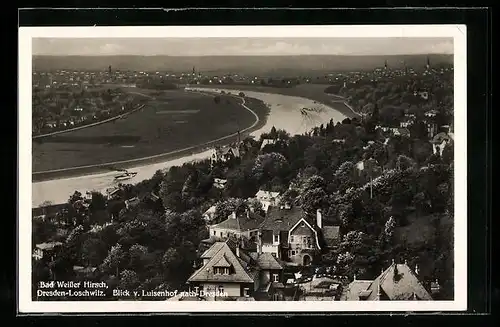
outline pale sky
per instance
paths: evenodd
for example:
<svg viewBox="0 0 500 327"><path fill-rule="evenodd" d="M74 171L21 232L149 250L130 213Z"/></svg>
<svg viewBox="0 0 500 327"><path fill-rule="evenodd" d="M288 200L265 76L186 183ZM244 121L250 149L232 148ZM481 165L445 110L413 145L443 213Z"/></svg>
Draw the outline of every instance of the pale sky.
<svg viewBox="0 0 500 327"><path fill-rule="evenodd" d="M184 56L225 55L229 56L246 55L369 55L414 54L453 54L453 38L434 38L279 38L139 38L32 38L32 45L33 55L83 55L87 56L98 55L159 55Z"/></svg>

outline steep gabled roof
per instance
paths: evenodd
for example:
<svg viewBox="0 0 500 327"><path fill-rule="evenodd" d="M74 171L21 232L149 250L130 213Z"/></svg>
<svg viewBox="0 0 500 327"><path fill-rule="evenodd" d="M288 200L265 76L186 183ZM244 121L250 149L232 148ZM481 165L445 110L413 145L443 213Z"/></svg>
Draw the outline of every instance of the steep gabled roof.
<svg viewBox="0 0 500 327"><path fill-rule="evenodd" d="M204 259L208 259L211 258L221 249L225 242L215 242L212 246L203 253L200 258Z"/></svg>
<svg viewBox="0 0 500 327"><path fill-rule="evenodd" d="M224 282L247 283L253 283L254 279L245 269L240 262L239 258L234 254L228 245L224 242L217 242L206 252L215 252L215 253L204 266L192 274L188 281L189 282ZM234 272L228 275L224 275L214 274L214 268L223 258L229 265L233 267Z"/></svg>
<svg viewBox="0 0 500 327"><path fill-rule="evenodd" d="M217 267L231 267L231 265L228 261L224 255L212 266Z"/></svg>
<svg viewBox="0 0 500 327"><path fill-rule="evenodd" d="M378 276L366 291L372 291L366 300L374 300L377 298L378 288L379 285L384 294L391 300L412 300L415 296L419 300L432 300L431 296L420 282L409 266L405 264L396 264L394 263ZM398 278L394 278L396 268L397 266Z"/></svg>
<svg viewBox="0 0 500 327"><path fill-rule="evenodd" d="M354 280L354 281L350 283L346 291L345 296L345 300L350 301L359 301L360 299L360 295L363 295L363 293L367 296L369 296L369 292L368 294L366 290L370 287L370 285L374 282L370 280Z"/></svg>
<svg viewBox="0 0 500 327"><path fill-rule="evenodd" d="M271 253L261 253L256 259L257 264L260 269L269 270L282 270L283 268Z"/></svg>
<svg viewBox="0 0 500 327"><path fill-rule="evenodd" d="M269 207L266 218L260 227L263 230L270 230L274 232L284 231L288 232L298 221L306 216L304 211L299 207L294 206L289 209L281 209L277 207Z"/></svg>

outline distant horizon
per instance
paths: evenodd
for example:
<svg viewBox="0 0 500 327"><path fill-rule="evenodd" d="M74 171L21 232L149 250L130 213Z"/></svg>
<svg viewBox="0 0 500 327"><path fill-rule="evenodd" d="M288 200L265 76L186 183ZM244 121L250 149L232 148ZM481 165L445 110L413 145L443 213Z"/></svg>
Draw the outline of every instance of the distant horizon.
<svg viewBox="0 0 500 327"><path fill-rule="evenodd" d="M154 54L150 55L130 54L85 54L81 55L75 54L66 55L60 54L32 54L33 57L109 57L173 57L180 58L187 57L185 58L194 57L192 58L201 57L295 57L306 56L310 57L312 56L325 57L329 56L334 57L389 57L412 56L454 56L450 53L410 53L406 54L402 53L400 54L350 54L352 55L344 54L274 54L267 54L263 55L253 54L232 54L228 55L224 54L202 55L176 55Z"/></svg>
<svg viewBox="0 0 500 327"><path fill-rule="evenodd" d="M354 38L344 37L287 37L283 38L243 37L234 38L222 37L205 38L201 37L193 38L141 38L133 37L119 38L65 37L63 38L32 38L32 55L45 56L163 56L179 57L228 56L234 57L245 56L327 56L379 56L402 55L454 54L453 38L439 37L358 37Z"/></svg>

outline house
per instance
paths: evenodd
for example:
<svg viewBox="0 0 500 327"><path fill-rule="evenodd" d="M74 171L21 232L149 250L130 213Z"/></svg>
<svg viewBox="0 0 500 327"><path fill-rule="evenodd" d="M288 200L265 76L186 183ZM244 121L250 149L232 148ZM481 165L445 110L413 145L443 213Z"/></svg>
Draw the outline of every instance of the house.
<svg viewBox="0 0 500 327"><path fill-rule="evenodd" d="M266 213L269 207L270 206L276 206L278 205L280 200L280 196L279 192L274 192L262 190L260 190L255 194L255 198L262 204L263 208L263 209Z"/></svg>
<svg viewBox="0 0 500 327"><path fill-rule="evenodd" d="M315 274L311 279L303 283L297 284L300 294L298 300L301 301L332 301L339 300L342 290L342 284L337 280L331 277L325 276L320 277Z"/></svg>
<svg viewBox="0 0 500 327"><path fill-rule="evenodd" d="M332 143L343 144L345 143L345 139L341 138L343 139L334 139L333 138Z"/></svg>
<svg viewBox="0 0 500 327"><path fill-rule="evenodd" d="M389 300L393 301L416 300L421 300L428 301L433 300L429 293L422 284L418 278L418 267L413 271L406 263L402 264L398 264L393 261L391 265L386 269L374 280L358 280L355 278L349 285L345 293L343 300L352 301L374 301Z"/></svg>
<svg viewBox="0 0 500 327"><path fill-rule="evenodd" d="M122 189L120 188L122 187L114 187L106 189L106 196L108 200L116 199L120 197Z"/></svg>
<svg viewBox="0 0 500 327"><path fill-rule="evenodd" d="M77 266L73 266L73 270L76 276L82 278L90 278L94 277L97 270L97 268L95 267L89 267Z"/></svg>
<svg viewBox="0 0 500 327"><path fill-rule="evenodd" d="M399 135L405 137L410 137L410 132L408 128L398 128L396 132L394 132L394 135Z"/></svg>
<svg viewBox="0 0 500 327"><path fill-rule="evenodd" d="M216 210L216 206L214 205L212 206L204 212L202 216L207 223L210 223L214 218Z"/></svg>
<svg viewBox="0 0 500 327"><path fill-rule="evenodd" d="M235 158L239 158L240 156L240 151L239 146L231 145L229 146L219 147L215 147L212 152L211 158L211 162L213 163L218 162L226 162Z"/></svg>
<svg viewBox="0 0 500 327"><path fill-rule="evenodd" d="M234 212L225 220L217 224L209 226L209 235L223 238L227 238L231 236L244 237L250 239L258 235L259 226L264 222L264 218L257 214L247 209L244 214L237 214Z"/></svg>
<svg viewBox="0 0 500 327"><path fill-rule="evenodd" d="M272 145L276 144L277 139L263 139L261 145L260 149L261 151L268 145Z"/></svg>
<svg viewBox="0 0 500 327"><path fill-rule="evenodd" d="M328 235L328 244L325 238L325 232L321 210L317 210L316 215L310 215L303 211L300 207L288 205L284 205L279 207L270 207L267 213L266 218L260 227L258 242L258 247L260 251L270 253L291 266L307 266L311 264L315 257L319 255L324 247L331 247L335 246L335 242L339 240L338 231L334 228L328 228L326 232Z"/></svg>
<svg viewBox="0 0 500 327"><path fill-rule="evenodd" d="M227 180L226 179L214 178L214 181L213 186L219 189L224 189L227 182Z"/></svg>
<svg viewBox="0 0 500 327"><path fill-rule="evenodd" d="M280 264L272 255L254 252L248 253L239 247L241 246L237 243L228 240L224 242L216 242L199 257L203 260L203 265L198 269L189 277L188 282L190 289L209 301L248 300L252 298L260 300L279 300L283 298L280 291L283 287L282 280L283 276L282 272L283 268Z"/></svg>
<svg viewBox="0 0 500 327"><path fill-rule="evenodd" d="M441 156L444 150L444 149L447 145L451 145L453 141L449 135L443 132L441 132L434 136L432 140L431 139L431 143L433 147L433 153L436 154L440 153L438 154Z"/></svg>
<svg viewBox="0 0 500 327"><path fill-rule="evenodd" d="M140 203L140 199L137 197L135 197L124 201L125 203L125 207L126 209L130 209L136 206Z"/></svg>
<svg viewBox="0 0 500 327"><path fill-rule="evenodd" d="M43 258L48 258L52 260L55 252L62 244L61 242L47 242L49 243L44 243L38 244L36 245L32 255L35 260L40 260Z"/></svg>

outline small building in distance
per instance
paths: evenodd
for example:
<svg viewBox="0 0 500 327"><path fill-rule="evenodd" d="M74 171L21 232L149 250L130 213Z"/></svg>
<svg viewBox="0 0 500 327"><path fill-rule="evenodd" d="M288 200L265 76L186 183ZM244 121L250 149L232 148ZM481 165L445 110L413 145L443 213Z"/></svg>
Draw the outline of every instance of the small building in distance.
<svg viewBox="0 0 500 327"><path fill-rule="evenodd" d="M32 256L35 260L40 260L44 258L49 260L52 261L54 254L58 247L62 246L62 242L46 242L48 243L44 243L38 244L36 245L34 250Z"/></svg>
<svg viewBox="0 0 500 327"><path fill-rule="evenodd" d="M274 192L262 190L260 190L255 194L255 198L262 204L263 208L264 211L267 212L269 207L272 206L278 206L280 201L280 193L278 192Z"/></svg>

